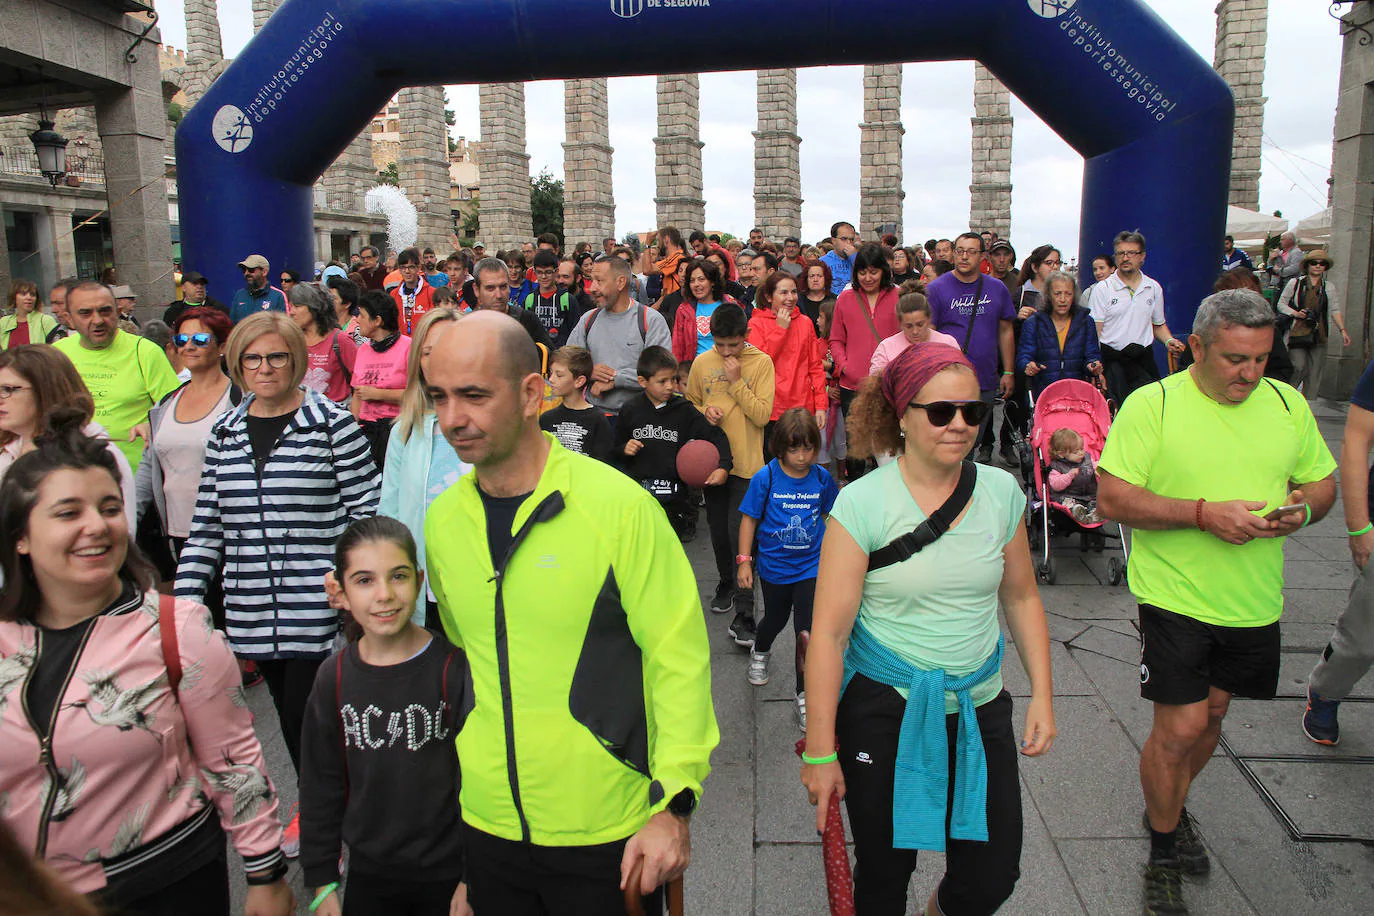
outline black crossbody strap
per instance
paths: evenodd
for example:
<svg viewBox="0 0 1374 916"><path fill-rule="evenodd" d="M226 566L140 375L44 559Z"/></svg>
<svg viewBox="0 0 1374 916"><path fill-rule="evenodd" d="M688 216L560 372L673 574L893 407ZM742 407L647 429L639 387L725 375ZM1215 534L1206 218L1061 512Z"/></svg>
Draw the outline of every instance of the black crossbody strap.
<svg viewBox="0 0 1374 916"><path fill-rule="evenodd" d="M977 474L975 462L965 460L962 464L959 480L951 496L931 515L912 531L894 540L869 556L868 571L872 571L903 562L929 545L946 533L968 504L974 492Z"/></svg>
<svg viewBox="0 0 1374 916"><path fill-rule="evenodd" d="M981 294L984 283L985 275L980 272L973 299L972 307L961 348L961 352L967 353L968 347L971 339L971 335L981 299Z"/></svg>

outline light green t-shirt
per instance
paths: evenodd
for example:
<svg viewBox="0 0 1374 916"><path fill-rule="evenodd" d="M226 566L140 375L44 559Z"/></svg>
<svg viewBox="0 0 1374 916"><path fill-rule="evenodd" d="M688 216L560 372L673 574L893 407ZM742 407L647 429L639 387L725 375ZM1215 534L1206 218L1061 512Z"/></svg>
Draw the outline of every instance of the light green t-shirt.
<svg viewBox="0 0 1374 916"><path fill-rule="evenodd" d="M925 670L941 669L956 677L977 670L995 650L999 634L998 594L1003 578L1004 550L1024 521L1025 496L1014 477L1001 469L979 466L973 497L962 520L936 541L906 561L866 573L857 619L875 638L912 665ZM840 524L867 554L873 553L918 526L926 517L914 500L901 475L898 462L881 467L841 490L831 513L831 524ZM1003 688L1000 672L970 690L975 707L994 699ZM946 690L946 713L958 711L954 694Z"/></svg>
<svg viewBox="0 0 1374 916"><path fill-rule="evenodd" d="M128 442L129 431L136 425L146 421L149 409L181 384L164 352L154 343L136 335L119 330L108 348L100 350L84 349L77 334L55 342L54 346L71 359L90 392L95 404L94 420L108 430L112 440L128 460L131 467L136 471L144 448L143 438Z"/></svg>
<svg viewBox="0 0 1374 916"><path fill-rule="evenodd" d="M1101 470L1162 497L1219 502L1238 499L1266 502L1258 516L1282 505L1291 483L1311 483L1328 477L1337 467L1303 396L1285 383L1264 379L1240 405L1221 405L1199 389L1189 370L1136 390L1125 402L1114 421L1098 466ZM1283 538L1261 538L1236 546L1194 528L1164 531L1134 530L1129 565L1130 588L1139 601L1210 624L1232 627L1263 627L1279 620L1283 606Z"/></svg>

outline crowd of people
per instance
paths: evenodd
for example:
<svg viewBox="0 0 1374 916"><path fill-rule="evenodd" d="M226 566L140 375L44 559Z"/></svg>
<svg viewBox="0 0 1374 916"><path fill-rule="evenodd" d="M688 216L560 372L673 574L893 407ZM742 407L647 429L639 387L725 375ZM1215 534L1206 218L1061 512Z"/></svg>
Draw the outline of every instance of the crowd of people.
<svg viewBox="0 0 1374 916"><path fill-rule="evenodd" d="M1303 395L1315 396L1331 337L1350 345L1326 252L1276 253L1277 310L1260 295L1257 274L1229 254L1184 343L1170 330L1140 232L1121 231L1083 290L1054 245L1036 246L1019 266L1010 242L978 231L907 247L838 222L819 246L660 229L641 253L610 240L565 254L553 234L489 257L481 246L361 252L306 279L251 253L228 305L210 297L205 275L187 270L161 319L138 323L131 292L92 281L11 284L0 344L0 824L37 860L33 894L74 892L111 911L135 914L229 913L227 840L244 859L251 916L291 913L286 861L299 858L313 913L497 914L655 912L690 860L690 822L720 736L710 686L710 647L695 576L684 552L704 508L716 583L706 604L748 656L748 683L769 683L773 644L789 623L810 654L792 665L796 718L806 740L801 779L822 828L831 797L843 797L853 829L858 913L904 913L918 849L944 851L947 866L925 913L992 914L1019 878L1022 826L1017 755L1042 756L1056 739L1048 629L1028 543L1020 453L1034 399L1062 378L1097 384L1119 409L1101 455L1056 432L1049 480L1091 520L1107 516L1134 529L1129 582L1140 603L1143 695L1155 709L1140 768L1152 852L1145 870L1146 913L1186 914L1181 876L1205 872L1209 861L1184 801L1211 755L1231 696L1272 697L1277 686L1283 537L1321 519L1336 500L1335 467ZM1316 672L1303 727L1314 742L1336 743L1338 706L1374 658L1373 590L1362 578ZM1374 368L1355 391L1343 456L1347 524L1374 513L1367 463L1374 432ZM281 811L244 691L265 682L298 786L299 809ZM1031 687L1018 736L1002 674L1001 608ZM1356 566L1367 569L1374 524L1349 531ZM683 465L691 442L710 453L699 479ZM1188 368L1160 378L1155 342ZM1196 460L1195 433L1206 429L1209 461ZM1290 381L1267 377L1283 349Z"/></svg>

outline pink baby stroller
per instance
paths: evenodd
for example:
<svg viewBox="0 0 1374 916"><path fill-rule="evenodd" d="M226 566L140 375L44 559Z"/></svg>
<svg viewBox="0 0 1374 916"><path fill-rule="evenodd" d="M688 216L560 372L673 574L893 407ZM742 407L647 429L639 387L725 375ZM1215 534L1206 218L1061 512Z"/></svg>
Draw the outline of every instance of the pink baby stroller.
<svg viewBox="0 0 1374 916"><path fill-rule="evenodd" d="M1088 382L1072 379L1062 379L1048 385L1035 402L1030 440L1031 468L1027 474L1027 518L1028 532L1033 542L1039 539L1043 551L1036 565L1037 579L1044 584L1054 584L1055 568L1050 539L1057 535L1078 533L1104 540L1110 538L1120 542L1121 557L1111 556L1108 562L1108 581L1113 586L1121 584L1126 580L1127 547L1120 523L1114 523L1117 532L1109 535L1103 530L1104 522L1082 523L1073 517L1068 507L1057 501L1049 486L1050 440L1054 432L1067 426L1080 434L1086 451L1096 463L1100 458L1111 425L1108 403L1098 389Z"/></svg>

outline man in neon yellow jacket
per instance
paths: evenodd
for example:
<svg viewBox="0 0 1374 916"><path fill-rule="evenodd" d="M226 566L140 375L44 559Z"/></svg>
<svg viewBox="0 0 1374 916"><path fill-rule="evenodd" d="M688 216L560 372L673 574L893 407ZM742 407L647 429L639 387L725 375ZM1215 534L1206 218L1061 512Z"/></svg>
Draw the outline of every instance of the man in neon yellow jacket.
<svg viewBox="0 0 1374 916"><path fill-rule="evenodd" d="M538 352L519 323L496 313L478 313L445 330L425 370L442 434L474 471L434 500L425 520L428 568L446 633L468 653L476 702L457 740L462 773L469 902L478 913L603 913L623 910L625 877L642 860L641 892L646 895L684 870L690 857L689 821L719 737L711 700L709 648L695 576L663 511L646 491L610 466L567 451L538 428L543 389Z"/></svg>

